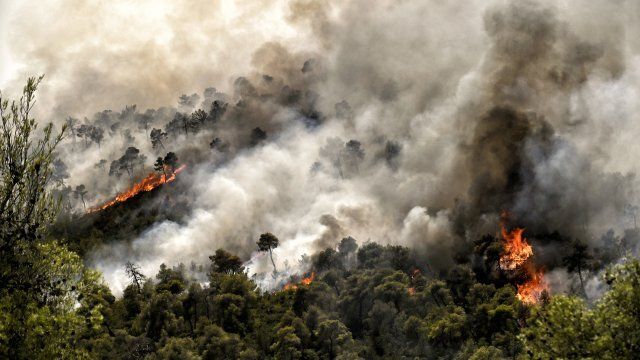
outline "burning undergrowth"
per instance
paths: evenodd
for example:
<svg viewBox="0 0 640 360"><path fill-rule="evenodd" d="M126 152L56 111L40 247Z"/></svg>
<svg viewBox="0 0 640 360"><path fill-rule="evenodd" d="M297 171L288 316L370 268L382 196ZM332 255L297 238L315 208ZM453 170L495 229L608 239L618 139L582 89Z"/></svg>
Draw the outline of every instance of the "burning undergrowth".
<svg viewBox="0 0 640 360"><path fill-rule="evenodd" d="M307 277L304 277L298 281L298 279L297 281L298 276L293 276L291 281L283 285L282 288L283 291L296 290L300 286L308 286L314 281L316 274L315 272L311 272Z"/></svg>

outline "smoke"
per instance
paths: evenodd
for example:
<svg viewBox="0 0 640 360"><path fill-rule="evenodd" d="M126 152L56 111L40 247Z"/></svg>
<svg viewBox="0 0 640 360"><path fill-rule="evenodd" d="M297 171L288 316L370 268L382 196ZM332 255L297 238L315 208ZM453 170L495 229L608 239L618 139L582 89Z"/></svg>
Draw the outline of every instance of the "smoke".
<svg viewBox="0 0 640 360"><path fill-rule="evenodd" d="M69 115L81 119L78 123L101 124L109 132L100 146L66 142L59 152L69 169L71 185L86 184L94 205L149 172L154 158L172 150L190 167L178 180L190 209L182 220L158 222L129 242L101 247L89 254L89 261L102 270L116 293L126 282L122 269L127 261L139 263L146 274L154 274L160 263L205 262L221 246L247 259L250 272L270 272L270 261L254 245L261 232L273 232L282 242L273 254L278 267L295 266L302 255L335 245L344 237L411 246L436 271L448 269L456 254L482 235L496 233L499 211L510 210L513 222L525 227L549 256L546 265L561 266L552 254L567 244L552 241L547 235L557 231L567 239L579 239L598 249L609 229L620 235L633 226L627 210L638 202L635 156L640 150L637 144L640 82L640 12L636 1L588 1L577 7L549 1L468 1L461 3L434 1L226 1L192 1L181 7L169 1L49 2L35 8L26 2L15 12L10 43L22 66L13 83L32 72L48 74L39 105L40 117L61 124ZM152 119L151 128L163 128L177 116L199 109L210 114L211 124L191 133L175 131L161 148L152 148L147 130L138 126L143 114ZM132 179L111 177L93 166L101 159L116 160L128 146L137 146L148 158ZM101 109L119 109L137 103L137 109L94 114ZM554 280L568 276L562 268L552 271ZM214 100L223 105L213 112Z"/></svg>

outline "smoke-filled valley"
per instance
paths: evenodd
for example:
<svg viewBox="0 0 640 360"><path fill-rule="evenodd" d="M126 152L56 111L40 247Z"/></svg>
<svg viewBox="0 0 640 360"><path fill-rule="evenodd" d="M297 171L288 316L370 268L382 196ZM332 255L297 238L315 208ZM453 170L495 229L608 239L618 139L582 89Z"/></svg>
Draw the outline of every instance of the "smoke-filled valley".
<svg viewBox="0 0 640 360"><path fill-rule="evenodd" d="M82 336L89 358L109 348L117 358L183 358L272 358L281 359L344 358L625 358L639 350L636 345L594 343L594 337L615 338L610 303L624 307L623 296L638 296L638 178L640 86L640 5L634 1L551 2L547 1L230 1L175 3L168 1L52 2L37 8L27 2L4 6L12 15L6 41L16 64L3 85L3 96L14 93L29 75L44 73L33 112L41 126L53 122L53 132L65 132L51 155L46 189L61 207L43 231L44 237L81 256L83 266L100 272L110 297L104 333ZM580 314L580 326L614 332L606 335L580 330L566 340L577 348L567 349L555 335L540 335L546 327L567 326L563 310ZM171 320L153 318L162 301L181 304ZM91 339L94 335L113 339L109 346ZM375 318L383 318L389 333L375 326ZM12 166L0 167L11 185ZM246 297L241 306L223 294ZM271 337L261 333L280 320ZM256 321L253 312L275 316ZM234 316L215 312L241 308ZM629 329L638 324L620 316Z"/></svg>

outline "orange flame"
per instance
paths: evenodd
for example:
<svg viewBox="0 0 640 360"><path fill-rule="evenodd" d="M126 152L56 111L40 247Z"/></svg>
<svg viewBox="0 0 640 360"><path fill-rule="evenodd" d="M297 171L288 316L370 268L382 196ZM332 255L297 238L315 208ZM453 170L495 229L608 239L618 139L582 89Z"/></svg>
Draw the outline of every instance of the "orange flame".
<svg viewBox="0 0 640 360"><path fill-rule="evenodd" d="M149 175L126 191L119 194L112 200L104 204L88 209L87 212L90 213L106 209L118 203L124 202L142 192L147 192L152 190L163 184L173 182L175 179L177 174L181 172L187 165L182 165L174 171L168 177L164 174L150 173Z"/></svg>
<svg viewBox="0 0 640 360"><path fill-rule="evenodd" d="M315 278L315 272L312 272L310 276L301 280L301 284L306 285L310 285L313 281Z"/></svg>
<svg viewBox="0 0 640 360"><path fill-rule="evenodd" d="M315 277L315 272L312 272L309 277L304 278L300 281L300 285L308 286L309 285L314 281ZM298 289L298 284L292 283L288 283L284 285L283 290L283 291L294 290Z"/></svg>
<svg viewBox="0 0 640 360"><path fill-rule="evenodd" d="M295 290L299 287L296 284L288 283L284 285L283 290L284 291Z"/></svg>
<svg viewBox="0 0 640 360"><path fill-rule="evenodd" d="M524 231L524 228L516 228L510 232L507 231L503 223L501 223L501 232L504 243L503 248L503 253L500 258L499 263L501 269L506 270L514 270L523 264L529 257L533 255L533 249L522 235Z"/></svg>
<svg viewBox="0 0 640 360"><path fill-rule="evenodd" d="M518 289L517 298L526 304L532 305L538 303L544 291L548 291L548 286L544 278L544 273L543 269L536 269L535 265L531 262L525 263L533 254L533 249L523 236L525 228L516 228L509 232L506 230L505 223L508 212L502 212L501 230L501 234L503 242L503 252L500 257L499 261L499 265L502 270L512 271L521 268L525 265L523 269L527 276L527 280L521 284L516 284Z"/></svg>
<svg viewBox="0 0 640 360"><path fill-rule="evenodd" d="M544 271L540 269L541 270L533 271L530 275L530 279L523 284L517 286L518 290L517 297L520 300L524 303L532 305L537 304L540 300L543 292L548 291L548 285L544 278Z"/></svg>
<svg viewBox="0 0 640 360"><path fill-rule="evenodd" d="M408 294L411 296L414 296L416 292L416 289L414 287L410 287L406 290L408 290Z"/></svg>

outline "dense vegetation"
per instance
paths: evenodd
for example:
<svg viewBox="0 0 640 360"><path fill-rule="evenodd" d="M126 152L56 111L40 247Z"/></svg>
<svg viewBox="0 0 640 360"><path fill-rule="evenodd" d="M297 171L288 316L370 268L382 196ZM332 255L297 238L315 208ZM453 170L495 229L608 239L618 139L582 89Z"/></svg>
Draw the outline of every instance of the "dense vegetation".
<svg viewBox="0 0 640 360"><path fill-rule="evenodd" d="M163 264L154 278L147 278L135 264L127 264L126 271L132 281L121 297L115 298L96 272L85 268L80 257L58 242L50 231L58 207L47 191L53 165L53 152L64 132L54 136L51 125L36 133L37 123L29 116L38 79L30 79L19 101L11 103L1 98L0 163L0 358L33 359L265 359L400 359L599 358L606 359L633 358L640 350L640 261L631 259L608 270L605 280L610 288L596 304L588 304L579 297L558 295L544 298L540 305L530 306L520 303L509 280L492 272L500 242L490 237L478 241L468 255L446 273L433 274L409 248L372 243L358 244L353 238L345 238L336 249L329 248L312 256L307 264L313 281L305 285L295 276L288 288L263 292L246 273L240 258L222 249L211 249L210 264L170 267ZM264 234L257 239L256 248L269 253L279 244L276 235ZM582 258L567 258L567 262L581 272Z"/></svg>
<svg viewBox="0 0 640 360"><path fill-rule="evenodd" d="M541 358L632 358L636 352L640 319L633 314L638 310L640 262L633 261L616 269L607 276L613 287L592 310L581 299L556 295L533 309L516 300L514 287L507 284L501 287L477 281L476 274L466 265L453 268L442 280L425 275L415 268L408 248L367 243L358 249L352 237L342 241L339 251L328 249L312 257L312 270L318 274L309 285L299 283L284 290L262 293L243 271L242 262L235 256L219 248L213 256L207 281L201 284L190 275L198 271L197 267L161 267L154 279L143 279L131 263L128 271L132 282L120 299L115 299L106 289L93 295L90 303L102 313L102 327L93 329L80 336L80 343L94 358L199 359L376 359L452 358L456 359Z"/></svg>

